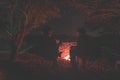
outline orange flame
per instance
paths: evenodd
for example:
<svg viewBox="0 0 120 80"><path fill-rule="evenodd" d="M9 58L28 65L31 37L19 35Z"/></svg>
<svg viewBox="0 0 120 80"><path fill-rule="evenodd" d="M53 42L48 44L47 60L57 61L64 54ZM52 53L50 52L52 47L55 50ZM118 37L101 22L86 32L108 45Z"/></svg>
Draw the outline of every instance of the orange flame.
<svg viewBox="0 0 120 80"><path fill-rule="evenodd" d="M71 46L76 46L76 42L63 42L59 47L59 51L61 54L61 58L66 60L70 61L70 52Z"/></svg>

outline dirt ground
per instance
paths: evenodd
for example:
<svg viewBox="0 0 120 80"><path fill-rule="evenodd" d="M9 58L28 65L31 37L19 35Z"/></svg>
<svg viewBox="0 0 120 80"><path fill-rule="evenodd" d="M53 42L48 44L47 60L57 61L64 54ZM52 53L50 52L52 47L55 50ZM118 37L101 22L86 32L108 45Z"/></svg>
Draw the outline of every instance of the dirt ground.
<svg viewBox="0 0 120 80"><path fill-rule="evenodd" d="M53 67L53 62L51 61L46 60L43 58L42 57L31 54L26 54L24 55L17 55L15 61L11 63L7 61L1 61L0 66L0 80L120 80L120 75L119 66L117 69L113 69L109 64L106 64L106 60L102 59L99 59L95 61L88 61L86 62L86 66L84 70L79 68L79 64L78 66L78 70L77 71L73 70L71 64L70 66L70 61L67 61L62 59L58 59L57 63L58 65L58 67Z"/></svg>

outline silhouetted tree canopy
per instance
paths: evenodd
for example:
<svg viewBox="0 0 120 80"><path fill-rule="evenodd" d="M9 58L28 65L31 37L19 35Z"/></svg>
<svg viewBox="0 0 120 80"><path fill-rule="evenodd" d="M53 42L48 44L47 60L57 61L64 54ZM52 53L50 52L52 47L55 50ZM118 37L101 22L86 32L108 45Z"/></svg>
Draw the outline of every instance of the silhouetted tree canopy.
<svg viewBox="0 0 120 80"><path fill-rule="evenodd" d="M1 27L0 27L3 31L4 32L8 34L10 38L12 38L15 42L16 46L17 44L18 49L21 47L24 37L28 34L34 29L39 26L45 24L50 21L56 18L62 18L62 9L66 8L80 11L84 17L85 19L85 27L90 29L95 30L101 28L103 29L103 31L119 30L120 8L120 1L118 0L1 0L0 3L0 23Z"/></svg>

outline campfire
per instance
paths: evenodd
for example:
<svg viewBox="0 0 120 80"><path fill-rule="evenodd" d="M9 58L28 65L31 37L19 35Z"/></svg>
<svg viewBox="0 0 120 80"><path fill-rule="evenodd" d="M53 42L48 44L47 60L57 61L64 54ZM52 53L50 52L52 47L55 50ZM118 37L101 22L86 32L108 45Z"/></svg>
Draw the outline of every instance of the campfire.
<svg viewBox="0 0 120 80"><path fill-rule="evenodd" d="M64 59L66 59L64 60L70 61L70 52L71 46L76 46L76 42L63 42L59 47L59 52L61 53L61 57L59 58Z"/></svg>

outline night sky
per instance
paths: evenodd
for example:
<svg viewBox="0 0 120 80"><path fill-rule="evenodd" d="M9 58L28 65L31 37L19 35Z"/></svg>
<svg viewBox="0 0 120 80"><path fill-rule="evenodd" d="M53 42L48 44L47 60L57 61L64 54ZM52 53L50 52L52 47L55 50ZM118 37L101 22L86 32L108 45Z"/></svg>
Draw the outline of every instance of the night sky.
<svg viewBox="0 0 120 80"><path fill-rule="evenodd" d="M75 33L79 27L83 27L84 23L84 18L81 13L80 11L71 10L69 9L66 9L62 10L62 13L61 18L51 21L50 24L55 31L56 34L62 34L71 35L75 35Z"/></svg>

